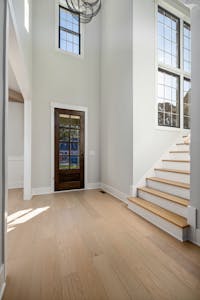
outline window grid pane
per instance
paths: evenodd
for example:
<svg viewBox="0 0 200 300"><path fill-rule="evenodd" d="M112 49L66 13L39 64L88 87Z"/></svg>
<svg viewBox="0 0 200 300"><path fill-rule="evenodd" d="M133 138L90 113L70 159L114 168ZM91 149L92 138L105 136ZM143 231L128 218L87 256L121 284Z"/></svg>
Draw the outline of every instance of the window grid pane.
<svg viewBox="0 0 200 300"><path fill-rule="evenodd" d="M73 53L77 55L80 55L80 16L77 14L72 12L67 9L60 7L60 12L59 33L59 48L65 51Z"/></svg>
<svg viewBox="0 0 200 300"><path fill-rule="evenodd" d="M179 19L160 7L158 9L158 59L159 63L165 64L173 67L177 67L177 69L180 65L179 52L180 45L179 43L180 29L180 23Z"/></svg>
<svg viewBox="0 0 200 300"><path fill-rule="evenodd" d="M80 116L61 114L59 116L59 132L60 130L59 137L59 169L61 170L72 169L70 170L76 169L80 169Z"/></svg>
<svg viewBox="0 0 200 300"><path fill-rule="evenodd" d="M184 129L190 129L190 104L191 106L190 97L191 85L191 81L188 79L184 78L184 99L183 103L184 107L183 106L184 116Z"/></svg>
<svg viewBox="0 0 200 300"><path fill-rule="evenodd" d="M183 55L184 67L184 71L190 73L191 71L191 30L190 25L184 22L183 35Z"/></svg>
<svg viewBox="0 0 200 300"><path fill-rule="evenodd" d="M180 126L180 96L179 92L180 82L179 76L169 73L163 70L159 69L158 74L158 125L161 126L174 127L179 128Z"/></svg>

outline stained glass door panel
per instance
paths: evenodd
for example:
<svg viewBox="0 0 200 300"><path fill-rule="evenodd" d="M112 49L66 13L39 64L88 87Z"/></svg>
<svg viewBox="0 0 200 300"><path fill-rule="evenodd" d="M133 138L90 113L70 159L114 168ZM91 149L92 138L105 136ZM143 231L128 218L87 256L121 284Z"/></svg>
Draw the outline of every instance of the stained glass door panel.
<svg viewBox="0 0 200 300"><path fill-rule="evenodd" d="M59 109L55 109L55 190L76 189L84 187L84 120L85 116L83 112L68 110Z"/></svg>

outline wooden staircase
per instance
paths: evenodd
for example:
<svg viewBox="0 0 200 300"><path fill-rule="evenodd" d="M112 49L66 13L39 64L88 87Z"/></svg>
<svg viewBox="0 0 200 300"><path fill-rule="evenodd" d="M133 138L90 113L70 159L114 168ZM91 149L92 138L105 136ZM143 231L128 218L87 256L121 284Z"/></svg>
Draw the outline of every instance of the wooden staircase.
<svg viewBox="0 0 200 300"><path fill-rule="evenodd" d="M180 142L176 144L173 150L169 152L169 158L162 160L162 168L154 168L155 177L146 178L146 186L137 189L137 197L128 197L128 208L137 214L181 241L187 241L189 226L187 222L189 200L190 196L190 146L189 137L184 136Z"/></svg>

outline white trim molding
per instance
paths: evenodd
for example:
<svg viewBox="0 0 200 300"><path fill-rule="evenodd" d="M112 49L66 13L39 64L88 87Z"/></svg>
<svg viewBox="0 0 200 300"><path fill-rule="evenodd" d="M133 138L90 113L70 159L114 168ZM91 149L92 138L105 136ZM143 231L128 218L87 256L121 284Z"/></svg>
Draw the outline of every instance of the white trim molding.
<svg viewBox="0 0 200 300"><path fill-rule="evenodd" d="M74 192L89 190L95 190L101 188L101 183L88 183L86 188L82 189L66 190L59 191L55 192L54 190L52 193L52 187L45 187L33 188L32 191L32 196L46 195L51 194L67 193Z"/></svg>
<svg viewBox="0 0 200 300"><path fill-rule="evenodd" d="M100 189L101 187L101 183L99 182L97 183L88 183L86 188L87 190L91 190Z"/></svg>
<svg viewBox="0 0 200 300"><path fill-rule="evenodd" d="M32 191L32 196L45 195L51 194L52 193L51 188L52 187L40 187L38 188L33 188Z"/></svg>
<svg viewBox="0 0 200 300"><path fill-rule="evenodd" d="M31 177L32 159L31 151L32 149L32 123L31 119L32 115L32 102L25 99L24 106L24 200L31 200L32 196L32 186Z"/></svg>
<svg viewBox="0 0 200 300"><path fill-rule="evenodd" d="M54 131L54 114L55 108L70 110L80 111L85 112L85 155L84 159L85 163L84 174L84 184L86 189L87 189L88 183L88 108L86 107L71 105L59 102L51 102L51 192L54 193L54 147L55 147L54 142L55 144L54 136L55 132Z"/></svg>
<svg viewBox="0 0 200 300"><path fill-rule="evenodd" d="M126 204L128 204L128 195L126 193L122 192L111 186L103 183L101 183L101 189L103 190L114 197L120 200Z"/></svg>
<svg viewBox="0 0 200 300"><path fill-rule="evenodd" d="M196 229L196 231L194 228L190 227L189 234L189 241L190 241L194 244L200 247L200 229Z"/></svg>

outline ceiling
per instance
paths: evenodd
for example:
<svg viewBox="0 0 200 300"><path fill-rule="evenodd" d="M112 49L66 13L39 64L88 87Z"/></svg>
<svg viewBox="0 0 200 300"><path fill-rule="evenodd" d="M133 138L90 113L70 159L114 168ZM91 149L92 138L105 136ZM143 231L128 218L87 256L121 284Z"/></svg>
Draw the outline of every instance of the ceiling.
<svg viewBox="0 0 200 300"><path fill-rule="evenodd" d="M188 7L191 8L198 5L199 6L200 4L200 0L179 0L179 1Z"/></svg>

